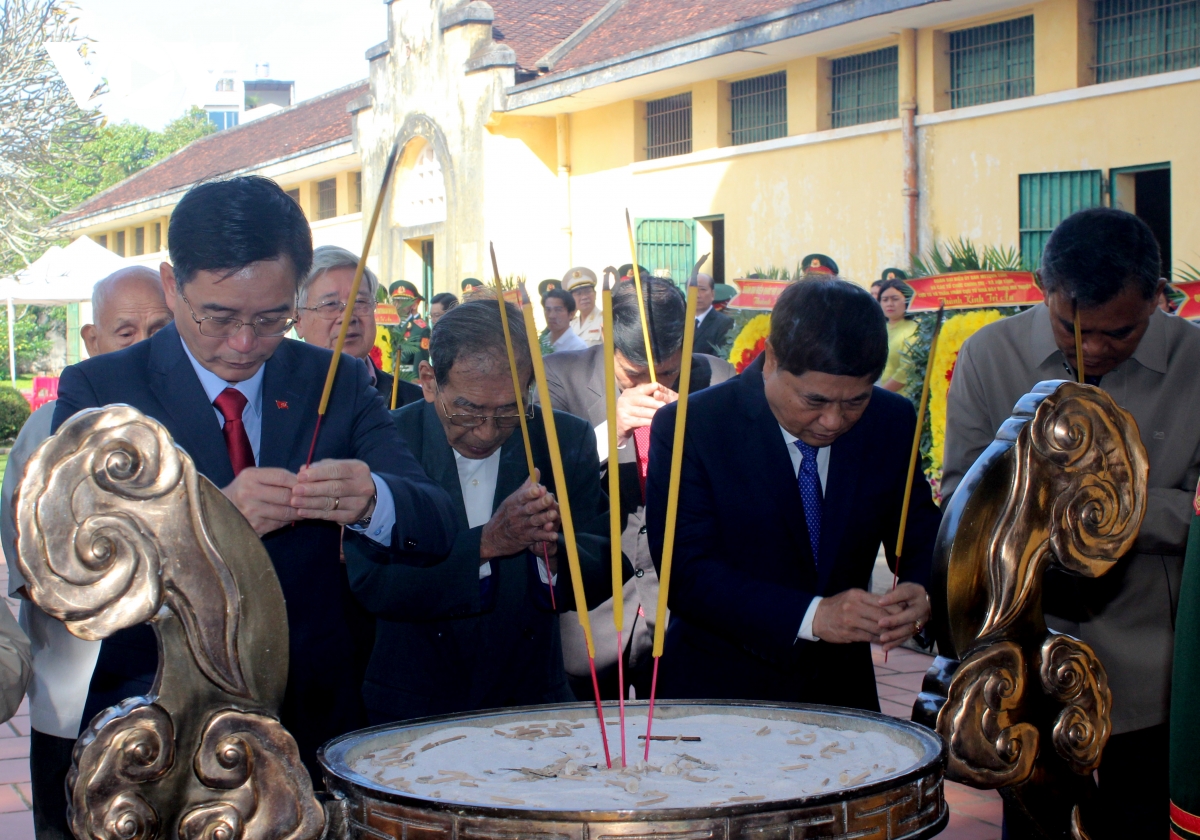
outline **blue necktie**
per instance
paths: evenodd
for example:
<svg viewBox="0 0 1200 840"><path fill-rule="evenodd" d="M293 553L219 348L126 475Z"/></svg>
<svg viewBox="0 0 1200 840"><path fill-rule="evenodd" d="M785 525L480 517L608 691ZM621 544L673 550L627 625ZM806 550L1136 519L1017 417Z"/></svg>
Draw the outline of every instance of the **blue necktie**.
<svg viewBox="0 0 1200 840"><path fill-rule="evenodd" d="M819 566L819 552L822 506L822 492L817 462L818 449L797 439L795 445L803 455L798 477L798 483L811 544L814 563Z"/></svg>

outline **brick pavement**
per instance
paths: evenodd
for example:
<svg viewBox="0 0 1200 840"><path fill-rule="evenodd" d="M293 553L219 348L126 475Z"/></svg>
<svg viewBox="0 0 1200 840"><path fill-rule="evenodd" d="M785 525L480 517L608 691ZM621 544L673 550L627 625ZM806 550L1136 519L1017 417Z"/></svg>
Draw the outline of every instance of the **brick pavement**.
<svg viewBox="0 0 1200 840"><path fill-rule="evenodd" d="M4 840L30 840L34 839L28 765L29 743L28 700L13 719L0 725L0 837ZM912 705L932 657L905 649L894 650L884 664L882 652L877 649L873 651L881 708L884 713L903 719L910 718ZM994 792L977 791L948 781L945 794L952 812L948 829L939 836L947 840L1000 840L1000 797ZM7 592L7 568L0 562L0 592ZM6 599L16 614L16 599Z"/></svg>

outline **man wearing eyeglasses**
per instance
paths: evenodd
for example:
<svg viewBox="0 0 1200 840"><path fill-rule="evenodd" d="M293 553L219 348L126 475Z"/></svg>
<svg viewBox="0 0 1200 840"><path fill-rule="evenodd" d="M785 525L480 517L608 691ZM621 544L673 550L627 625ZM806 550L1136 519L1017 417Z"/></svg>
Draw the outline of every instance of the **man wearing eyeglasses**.
<svg viewBox="0 0 1200 840"><path fill-rule="evenodd" d="M522 388L521 403L516 400L497 301L479 299L462 304L443 315L432 331L431 360L419 363L424 400L393 412L396 427L427 473L447 491L455 502L457 531L449 558L437 565L422 569L390 562L385 552L361 541L345 548L353 592L377 618L377 637L362 692L373 725L435 714L573 700L564 669L557 611L573 608L559 514L542 419L530 402L531 363L523 321L517 308L506 303ZM607 564L607 507L602 498L594 433L587 421L556 411L555 417L586 589L601 603L612 590ZM534 463L540 474L537 483L530 482L520 422L525 406Z"/></svg>
<svg viewBox="0 0 1200 840"><path fill-rule="evenodd" d="M364 269L354 307L348 307L348 297L359 260L356 255L341 247L326 245L314 249L312 267L298 289L298 319L295 326L297 335L306 342L330 349L334 348L348 308L352 311L342 352L362 360L368 369L372 384L389 407L401 407L422 398L421 388L408 381L395 382L392 375L376 367L370 356L376 337L375 309L378 280L369 267ZM390 405L394 389L396 398L395 406Z"/></svg>
<svg viewBox="0 0 1200 840"><path fill-rule="evenodd" d="M274 563L288 608L290 673L280 716L297 741L302 758L318 780L315 752L320 743L364 724L359 681L353 675L354 649L344 607L337 595L346 584L338 548L343 525L348 540L365 539L398 561L433 565L450 552L454 511L447 494L427 478L397 434L363 364L343 355L310 466L306 466L330 351L283 338L295 322L297 288L312 262L311 234L300 208L273 182L252 176L197 185L176 206L169 232L171 262L160 266L166 300L175 320L148 340L65 369L61 379L54 429L81 409L126 402L164 424L200 471L225 493L261 537ZM156 675L157 645L148 624L117 632L102 645L83 720L127 697L148 692Z"/></svg>

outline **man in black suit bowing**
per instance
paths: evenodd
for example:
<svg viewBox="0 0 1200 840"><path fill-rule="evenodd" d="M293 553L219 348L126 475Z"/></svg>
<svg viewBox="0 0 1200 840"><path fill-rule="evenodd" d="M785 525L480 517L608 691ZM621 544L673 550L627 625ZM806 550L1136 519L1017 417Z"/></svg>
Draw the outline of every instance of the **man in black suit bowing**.
<svg viewBox="0 0 1200 840"><path fill-rule="evenodd" d="M451 550L453 511L447 494L426 477L397 434L362 362L343 355L310 467L305 466L330 351L282 338L295 321L297 286L313 258L308 224L297 205L272 181L250 177L197 185L181 201L172 216L169 237L171 263L161 264L164 292L175 321L147 341L67 368L61 377L54 429L81 409L126 402L163 423L203 474L221 488L262 538L275 566L287 605L290 644L288 682L280 716L297 741L302 759L316 775L315 751L326 739L364 724L359 682L352 671L353 647L340 595L346 571L339 561L340 530L387 548L399 562L433 563ZM157 662L157 646L148 624L123 630L103 642L83 718L151 687Z"/></svg>
<svg viewBox="0 0 1200 840"><path fill-rule="evenodd" d="M921 629L931 613L925 590L940 517L923 474L915 475L899 588L881 597L866 592L881 541L890 555L895 545L916 418L911 402L872 385L887 361L885 318L868 291L840 279L811 279L788 286L773 309L769 341L761 360L734 380L695 395L689 403L669 604L671 613L660 677L662 697L759 699L818 703L878 710L869 642L895 648ZM661 559L676 405L660 410L653 424L646 507L650 542L656 561Z"/></svg>
<svg viewBox="0 0 1200 840"><path fill-rule="evenodd" d="M426 569L403 565L368 544L346 545L351 584L361 601L377 616L377 637L363 692L372 723L479 709L574 700L564 672L558 615L552 608L549 589L553 575L556 607L563 610L573 605L548 449L540 409L533 409L528 391L532 368L521 311L506 303L528 419L533 458L542 483L531 484L498 304L493 300L475 299L446 312L432 330L430 360L418 364L425 400L393 412L396 427L427 473L449 493L455 506L456 534L448 560ZM601 491L594 433L586 421L555 411L556 422L586 590L602 597L612 589L608 566L607 511ZM540 556L547 549L551 570Z"/></svg>
<svg viewBox="0 0 1200 840"><path fill-rule="evenodd" d="M694 343L694 352L724 357L723 352L728 335L734 324L733 317L714 309L714 281L710 275L701 273L697 275L696 329Z"/></svg>

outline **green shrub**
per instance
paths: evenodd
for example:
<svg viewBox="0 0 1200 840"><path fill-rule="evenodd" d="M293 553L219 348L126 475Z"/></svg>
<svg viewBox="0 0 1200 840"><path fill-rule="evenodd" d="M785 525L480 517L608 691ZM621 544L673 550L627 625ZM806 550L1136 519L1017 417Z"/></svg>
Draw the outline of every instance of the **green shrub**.
<svg viewBox="0 0 1200 840"><path fill-rule="evenodd" d="M29 403L21 393L10 387L0 387L0 440L10 441L15 438L31 413Z"/></svg>

